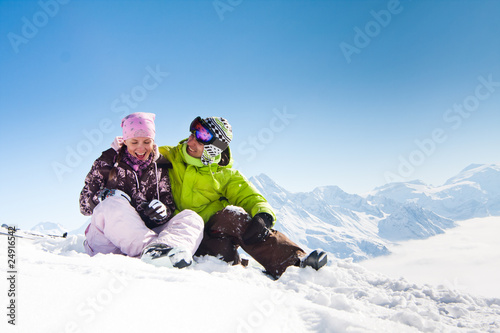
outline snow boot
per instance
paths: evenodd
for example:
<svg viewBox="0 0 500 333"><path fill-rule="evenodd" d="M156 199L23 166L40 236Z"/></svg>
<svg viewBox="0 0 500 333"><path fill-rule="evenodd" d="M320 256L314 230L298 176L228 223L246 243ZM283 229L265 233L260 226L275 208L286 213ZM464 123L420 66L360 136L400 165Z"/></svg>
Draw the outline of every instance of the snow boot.
<svg viewBox="0 0 500 333"><path fill-rule="evenodd" d="M328 261L326 252L322 251L314 250L314 251L310 253L307 257L305 257L301 260L300 265L301 268L308 267L308 266L314 268L315 270L319 270L322 267L326 265L327 261Z"/></svg>
<svg viewBox="0 0 500 333"><path fill-rule="evenodd" d="M170 267L183 268L192 265L192 256L186 251L180 248L173 248L161 243L148 245L144 250L141 256L141 260L159 267Z"/></svg>

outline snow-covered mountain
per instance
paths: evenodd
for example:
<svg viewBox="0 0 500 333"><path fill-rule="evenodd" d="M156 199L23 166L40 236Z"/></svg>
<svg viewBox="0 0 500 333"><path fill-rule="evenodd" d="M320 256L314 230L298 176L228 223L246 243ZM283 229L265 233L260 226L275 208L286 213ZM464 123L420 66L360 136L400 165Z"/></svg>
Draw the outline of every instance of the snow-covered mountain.
<svg viewBox="0 0 500 333"><path fill-rule="evenodd" d="M433 212L425 210L415 204L412 203L408 204L404 204L384 219L380 220L378 224L379 236L390 241L401 241L411 239L421 239L438 234L442 233L443 229L453 227L455 224L451 220L443 218Z"/></svg>
<svg viewBox="0 0 500 333"><path fill-rule="evenodd" d="M303 193L292 193L281 187L264 174L249 178L275 209L278 219L276 227L302 246L309 249L321 248L334 254L339 258L350 257L357 261L390 253L387 248L389 243L413 239L423 239L434 235L443 233L445 229L456 226L454 221L477 217L494 216L500 215L500 165L471 165L439 187L432 187L420 181L387 184L364 196L346 193L336 186L319 187L311 192Z"/></svg>
<svg viewBox="0 0 500 333"><path fill-rule="evenodd" d="M393 183L385 185L376 189L369 194L372 196L389 198L400 203L405 203L412 202L433 212L447 218L454 220L462 220L477 217L496 216L500 215L500 165L493 164L487 165L483 165L473 164L464 169L457 175L451 178L442 185L434 187L418 181L399 183Z"/></svg>
<svg viewBox="0 0 500 333"><path fill-rule="evenodd" d="M356 261L388 254L387 244L392 241L419 238L425 238L442 232L446 228L453 226L453 221L441 217L414 204L400 203L388 198L381 197L365 198L361 196L347 193L335 186L319 187L311 192L303 193L291 193L278 185L265 174L249 179L266 198L276 211L277 219L276 228L288 235L291 239L307 249L320 248L332 253L338 258L352 258Z"/></svg>
<svg viewBox="0 0 500 333"><path fill-rule="evenodd" d="M57 223L47 222L41 222L31 228L31 231L35 233L49 235L61 235L66 232L68 231L65 227Z"/></svg>

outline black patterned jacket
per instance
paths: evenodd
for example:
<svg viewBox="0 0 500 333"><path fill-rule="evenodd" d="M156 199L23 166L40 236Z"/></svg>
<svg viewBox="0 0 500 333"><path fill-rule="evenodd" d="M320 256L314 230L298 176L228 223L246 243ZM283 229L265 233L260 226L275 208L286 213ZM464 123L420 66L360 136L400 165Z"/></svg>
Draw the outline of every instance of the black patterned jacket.
<svg viewBox="0 0 500 333"><path fill-rule="evenodd" d="M118 189L128 194L131 199L131 204L139 214L141 218L149 228L153 228L165 223L173 216L175 209L168 172L171 165L155 148L153 161L142 173L140 180L137 174L129 165L122 161L118 165L115 179L108 183L108 179L109 173L113 166L118 153L115 149L111 148L102 153L102 155L94 162L92 167L85 179L85 184L80 194L80 210L83 215L90 216L99 202L97 195L98 191L104 188L113 189ZM156 198L167 206L167 218L161 221L154 221L148 218L144 213L141 203L151 201Z"/></svg>

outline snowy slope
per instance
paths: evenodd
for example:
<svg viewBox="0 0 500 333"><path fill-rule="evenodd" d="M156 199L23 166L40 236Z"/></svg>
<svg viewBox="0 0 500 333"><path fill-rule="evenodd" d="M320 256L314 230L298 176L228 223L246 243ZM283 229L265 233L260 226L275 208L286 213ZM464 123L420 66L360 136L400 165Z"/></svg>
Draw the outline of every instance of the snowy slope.
<svg viewBox="0 0 500 333"><path fill-rule="evenodd" d="M317 272L310 269L291 268L276 282L263 275L254 262L248 268L229 266L214 258L201 258L197 264L182 270L154 267L136 259L117 255L101 255L91 258L82 252L83 235L71 235L66 239L30 240L18 239L17 325L14 329L3 319L0 325L2 332L266 332L500 332L500 299L482 298L442 288L412 284L402 279L393 279L371 272L349 260L332 260L328 266ZM7 237L1 237L0 248L5 249ZM1 279L0 288L7 291L6 279ZM0 262L6 262L5 251L1 251ZM7 270L1 265L5 277Z"/></svg>
<svg viewBox="0 0 500 333"><path fill-rule="evenodd" d="M497 241L500 234L500 217L486 217L457 222L457 227L448 230L444 233L424 240L415 240L403 242L390 247L391 255L374 258L360 263L363 267L396 278L403 276L409 281L416 283L438 285L443 285L485 297L495 297L500 298L500 284L498 283L500 275L500 242Z"/></svg>
<svg viewBox="0 0 500 333"><path fill-rule="evenodd" d="M452 221L441 217L430 211L425 210L413 203L409 203L403 205L393 212L387 217L379 221L378 226L379 232L379 236L387 240L394 241L402 241L412 239L424 239L435 235L444 233L444 229L450 228L456 225Z"/></svg>

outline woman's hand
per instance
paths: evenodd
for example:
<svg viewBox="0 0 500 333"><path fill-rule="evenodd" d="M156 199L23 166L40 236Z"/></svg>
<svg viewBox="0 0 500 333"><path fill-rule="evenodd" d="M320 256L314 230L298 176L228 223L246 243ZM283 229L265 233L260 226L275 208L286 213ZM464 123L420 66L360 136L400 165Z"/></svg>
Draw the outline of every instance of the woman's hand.
<svg viewBox="0 0 500 333"><path fill-rule="evenodd" d="M146 202L140 205L142 206L144 210L144 214L150 218L151 220L160 221L166 218L168 214L168 210L166 206L160 201L156 199L153 199L149 204Z"/></svg>
<svg viewBox="0 0 500 333"><path fill-rule="evenodd" d="M102 189L97 192L97 196L100 202L104 201L107 198L111 196L120 196L126 199L130 202L131 202L131 199L129 195L128 195L124 192L120 190L110 189L105 188L103 189Z"/></svg>

